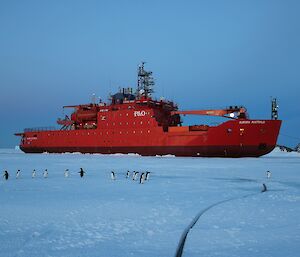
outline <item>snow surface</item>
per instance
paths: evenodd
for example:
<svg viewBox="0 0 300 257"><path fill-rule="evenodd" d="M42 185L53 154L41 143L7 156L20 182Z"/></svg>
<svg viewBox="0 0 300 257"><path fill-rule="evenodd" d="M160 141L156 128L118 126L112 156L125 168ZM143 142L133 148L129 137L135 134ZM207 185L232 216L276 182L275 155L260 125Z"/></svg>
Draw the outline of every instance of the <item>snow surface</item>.
<svg viewBox="0 0 300 257"><path fill-rule="evenodd" d="M300 256L300 153L283 153L277 149L267 156L256 158L227 159L217 158L142 157L137 155L63 154L25 154L16 149L0 149L0 171L8 170L10 176L8 180L0 179L0 256L28 257L99 256L137 256L141 257L166 256L174 256L182 233L198 213L215 203L229 199L228 201L213 207L204 213L188 234L182 256L252 256L286 256ZM151 171L150 180L143 184L124 177L127 170ZM81 179L78 172L81 166L87 174ZM263 182L269 187L267 193L261 193ZM116 172L116 180L111 180L110 175L111 169ZM71 174L69 178L64 178L64 172L67 167ZM15 175L17 169L21 169L21 177L16 180ZM37 169L37 178L31 178L32 169ZM272 178L266 179L266 170L272 171ZM44 169L48 169L49 177L43 178Z"/></svg>

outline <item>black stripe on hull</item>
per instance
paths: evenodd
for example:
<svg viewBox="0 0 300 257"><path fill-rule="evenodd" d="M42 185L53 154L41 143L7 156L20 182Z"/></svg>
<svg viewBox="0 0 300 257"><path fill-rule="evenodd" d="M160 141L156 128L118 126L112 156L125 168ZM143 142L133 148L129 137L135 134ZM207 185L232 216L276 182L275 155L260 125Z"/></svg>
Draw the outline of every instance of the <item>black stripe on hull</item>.
<svg viewBox="0 0 300 257"><path fill-rule="evenodd" d="M266 154L272 151L276 147L275 146L266 146L262 149L257 146L207 146L185 147L180 146L168 147L101 147L43 147L45 148L37 147L25 147L21 146L20 149L26 153L41 153L45 152L52 153L63 153L70 152L91 153L111 154L120 153L125 154L132 153L136 153L145 156L167 155L171 155L189 157L230 157L234 158L239 157L258 157Z"/></svg>

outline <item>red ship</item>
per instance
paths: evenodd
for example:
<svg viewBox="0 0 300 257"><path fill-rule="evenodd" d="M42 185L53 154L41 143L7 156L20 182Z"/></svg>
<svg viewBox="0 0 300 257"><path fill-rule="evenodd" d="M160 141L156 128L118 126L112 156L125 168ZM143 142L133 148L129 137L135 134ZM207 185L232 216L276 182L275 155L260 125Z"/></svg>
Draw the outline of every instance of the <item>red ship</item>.
<svg viewBox="0 0 300 257"><path fill-rule="evenodd" d="M57 124L62 125L60 129L39 128L31 129L24 129L25 132L14 134L21 137L20 149L27 153L41 153L45 152L54 153L74 152L111 154L116 153L135 153L146 156L165 155L202 157L257 157L267 154L275 148L281 124L281 120L277 120L277 109L276 100L272 104L272 120L261 120L249 119L247 111L244 107L232 106L219 110L202 110L180 111L174 102L165 100L156 100L152 98L154 81L151 72L145 71L143 62L139 67L138 74L137 90L133 93L132 88L126 88L111 96L111 102L107 104L102 102L71 106L64 106L64 108L74 108L72 115L63 119L58 119ZM218 116L228 118L228 120L216 126L200 125L182 126L181 115L199 115Z"/></svg>

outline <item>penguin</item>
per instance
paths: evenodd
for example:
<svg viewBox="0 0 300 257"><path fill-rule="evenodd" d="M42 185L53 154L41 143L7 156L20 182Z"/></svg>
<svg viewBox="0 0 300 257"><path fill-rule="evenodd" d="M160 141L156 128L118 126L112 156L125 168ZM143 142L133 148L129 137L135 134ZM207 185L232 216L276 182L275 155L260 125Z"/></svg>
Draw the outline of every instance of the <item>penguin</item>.
<svg viewBox="0 0 300 257"><path fill-rule="evenodd" d="M140 182L138 183L143 184L145 180L145 173L141 173L140 180Z"/></svg>
<svg viewBox="0 0 300 257"><path fill-rule="evenodd" d="M17 180L20 176L20 170L18 169L16 173L16 178Z"/></svg>
<svg viewBox="0 0 300 257"><path fill-rule="evenodd" d="M32 178L35 178L36 176L36 172L35 168L32 172Z"/></svg>
<svg viewBox="0 0 300 257"><path fill-rule="evenodd" d="M81 167L80 170L78 173L79 173L81 178L84 176L85 172Z"/></svg>
<svg viewBox="0 0 300 257"><path fill-rule="evenodd" d="M132 178L134 181L134 176L135 172L134 170L132 173Z"/></svg>
<svg viewBox="0 0 300 257"><path fill-rule="evenodd" d="M272 177L270 176L272 175L270 171L268 170L266 173L268 179Z"/></svg>
<svg viewBox="0 0 300 257"><path fill-rule="evenodd" d="M8 180L9 176L9 174L5 169L3 176L5 180Z"/></svg>
<svg viewBox="0 0 300 257"><path fill-rule="evenodd" d="M126 179L128 179L130 175L130 171L128 170L126 174Z"/></svg>
<svg viewBox="0 0 300 257"><path fill-rule="evenodd" d="M43 177L46 178L48 177L48 172L46 168L43 174Z"/></svg>
<svg viewBox="0 0 300 257"><path fill-rule="evenodd" d="M150 178L150 172L148 171L146 171L146 175L145 180L149 180Z"/></svg>
<svg viewBox="0 0 300 257"><path fill-rule="evenodd" d="M133 180L137 180L136 179L139 173L138 171L136 172L135 172L133 176Z"/></svg>
<svg viewBox="0 0 300 257"><path fill-rule="evenodd" d="M113 180L117 179L116 178L114 171L111 171L111 179Z"/></svg>
<svg viewBox="0 0 300 257"><path fill-rule="evenodd" d="M267 188L265 184L263 182L263 188L261 192L266 192L267 190Z"/></svg>
<svg viewBox="0 0 300 257"><path fill-rule="evenodd" d="M64 177L67 178L69 175L69 170L67 168L64 173Z"/></svg>

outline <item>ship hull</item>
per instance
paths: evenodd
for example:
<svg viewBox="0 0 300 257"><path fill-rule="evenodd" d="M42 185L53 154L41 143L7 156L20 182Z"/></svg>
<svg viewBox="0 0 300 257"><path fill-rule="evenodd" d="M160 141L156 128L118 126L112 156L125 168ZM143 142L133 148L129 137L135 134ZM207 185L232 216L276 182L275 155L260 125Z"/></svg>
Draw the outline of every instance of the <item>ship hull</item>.
<svg viewBox="0 0 300 257"><path fill-rule="evenodd" d="M230 146L214 146L206 147L208 146L196 147L164 147L160 146L154 147L39 147L31 148L21 147L20 149L26 153L75 153L87 153L114 154L138 154L144 156L160 156L171 155L185 157L252 157L258 157L266 154L270 152L274 149L275 145L271 146L267 146L264 150L260 150L255 146L245 146L242 148L239 146Z"/></svg>
<svg viewBox="0 0 300 257"><path fill-rule="evenodd" d="M120 153L124 154L133 153L139 154L145 156L168 155L198 157L258 157L266 154L272 151L275 147L281 124L280 120L231 120L205 130L191 131L189 127L176 127L164 132L162 128L157 128L149 129L149 127L135 129L130 131L117 129L103 130L99 129L93 130L55 131L29 132L24 133L20 149L26 153L40 153L44 152L57 153L73 152L111 154Z"/></svg>

